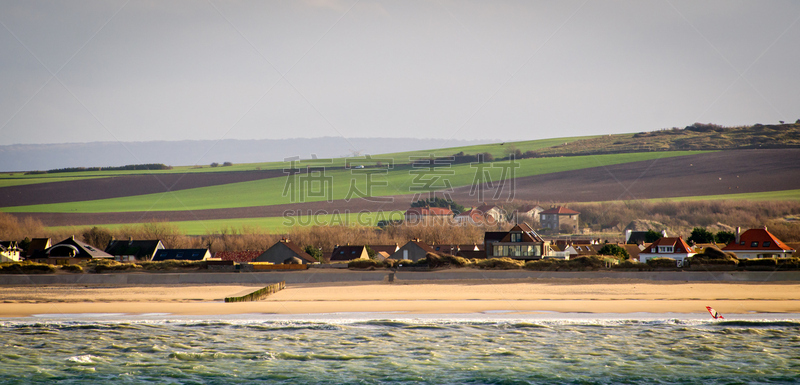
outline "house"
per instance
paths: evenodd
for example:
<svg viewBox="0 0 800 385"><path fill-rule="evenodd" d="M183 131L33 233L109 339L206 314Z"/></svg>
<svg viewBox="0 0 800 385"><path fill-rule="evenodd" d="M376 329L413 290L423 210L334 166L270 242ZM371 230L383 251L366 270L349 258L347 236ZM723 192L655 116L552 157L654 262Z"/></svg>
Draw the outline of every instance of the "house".
<svg viewBox="0 0 800 385"><path fill-rule="evenodd" d="M337 245L334 249L330 257L329 262L338 262L349 261L357 259L369 259L368 252L366 246L361 246L347 245L341 246Z"/></svg>
<svg viewBox="0 0 800 385"><path fill-rule="evenodd" d="M505 222L505 215L504 211L497 206L492 204L490 205L484 204L474 209L478 211L476 212L482 213L486 216L493 218L494 222Z"/></svg>
<svg viewBox="0 0 800 385"><path fill-rule="evenodd" d="M396 252L391 255L391 259L416 261L425 258L428 253L435 253L435 250L425 243L420 241L419 239L414 239L398 249Z"/></svg>
<svg viewBox="0 0 800 385"><path fill-rule="evenodd" d="M369 245L369 248L373 250L376 254L385 253L387 258L393 254L398 250L400 249L399 245L398 244L395 244L391 245Z"/></svg>
<svg viewBox="0 0 800 385"><path fill-rule="evenodd" d="M406 221L417 222L422 221L426 219L432 218L447 219L452 218L453 212L449 208L431 207L412 207L407 210L406 211L404 216Z"/></svg>
<svg viewBox="0 0 800 385"><path fill-rule="evenodd" d="M51 238L33 238L27 248L26 253L26 257L30 258L32 256L51 247Z"/></svg>
<svg viewBox="0 0 800 385"><path fill-rule="evenodd" d="M137 240L130 239L126 240L111 240L105 250L106 253L113 255L116 261L123 262L148 261L152 261L157 251L165 248L160 240Z"/></svg>
<svg viewBox="0 0 800 385"><path fill-rule="evenodd" d="M562 231L567 232L575 233L578 231L579 217L579 212L560 206L543 211L539 215L539 220L542 227L548 229L558 232Z"/></svg>
<svg viewBox="0 0 800 385"><path fill-rule="evenodd" d="M507 232L487 232L484 237L485 247L487 258L511 257L510 258L527 260L532 259L541 259L545 253L543 240L531 227L524 223L516 225Z"/></svg>
<svg viewBox="0 0 800 385"><path fill-rule="evenodd" d="M734 240L721 250L728 252L734 252L739 259L768 258L783 258L792 257L796 250L790 247L770 233L766 226L761 229L750 229L741 234L741 228L737 227Z"/></svg>
<svg viewBox="0 0 800 385"><path fill-rule="evenodd" d="M671 258L677 260L677 267L683 266L685 259L696 254L696 252L680 237L663 237L644 248L639 254L639 261L645 263L649 260L655 258Z"/></svg>
<svg viewBox="0 0 800 385"><path fill-rule="evenodd" d="M178 260L201 261L212 259L209 249L160 249L155 254L152 261L155 262L170 260Z"/></svg>
<svg viewBox="0 0 800 385"><path fill-rule="evenodd" d="M0 262L17 262L21 260L21 253L22 249L18 245L16 241L0 241Z"/></svg>
<svg viewBox="0 0 800 385"><path fill-rule="evenodd" d="M538 205L526 205L520 207L512 213L512 220L516 223L524 223L528 219L536 221L540 213L545 209Z"/></svg>
<svg viewBox="0 0 800 385"><path fill-rule="evenodd" d="M492 225L497 223L498 221L495 216L489 213L482 211L478 208L474 208L458 214L454 218L454 222L461 224L474 224L472 225L485 224Z"/></svg>
<svg viewBox="0 0 800 385"><path fill-rule="evenodd" d="M214 253L214 258L223 261L231 261L241 263L253 262L257 257L263 253L263 251L221 251Z"/></svg>
<svg viewBox="0 0 800 385"><path fill-rule="evenodd" d="M76 240L72 236L48 248L37 252L28 259L36 262L60 265L67 265L95 259L109 259L113 260L113 256L86 243Z"/></svg>
<svg viewBox="0 0 800 385"><path fill-rule="evenodd" d="M647 236L650 231L634 231L629 229L625 231L625 244L634 244L639 245L647 243ZM666 230L661 230L661 237L668 237Z"/></svg>
<svg viewBox="0 0 800 385"><path fill-rule="evenodd" d="M255 259L255 262L269 262L275 264L293 264L298 263L307 264L318 263L318 261L295 244L288 239L284 238L265 251Z"/></svg>

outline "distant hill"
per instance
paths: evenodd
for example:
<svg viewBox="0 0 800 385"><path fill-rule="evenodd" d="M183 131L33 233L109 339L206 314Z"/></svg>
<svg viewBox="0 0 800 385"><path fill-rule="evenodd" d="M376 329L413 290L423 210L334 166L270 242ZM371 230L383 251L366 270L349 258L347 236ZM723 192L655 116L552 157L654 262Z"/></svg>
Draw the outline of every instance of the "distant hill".
<svg viewBox="0 0 800 385"><path fill-rule="evenodd" d="M493 142L476 140L393 138L359 138L323 137L267 140L227 140L122 142L108 142L10 145L0 146L0 171L18 171L43 170L72 167L102 167L149 163L161 163L172 166L187 165L205 165L215 162L253 163L258 162L281 161L285 158L296 156L307 159L313 154L321 158L335 158L353 155L353 151L362 154L376 154L475 145Z"/></svg>
<svg viewBox="0 0 800 385"><path fill-rule="evenodd" d="M565 156L639 152L662 151L710 150L794 148L800 148L800 123L794 123L774 125L764 125L758 124L751 126L725 127L713 124L696 123L691 126L630 134L608 135L575 141L560 145L537 150L535 156Z"/></svg>

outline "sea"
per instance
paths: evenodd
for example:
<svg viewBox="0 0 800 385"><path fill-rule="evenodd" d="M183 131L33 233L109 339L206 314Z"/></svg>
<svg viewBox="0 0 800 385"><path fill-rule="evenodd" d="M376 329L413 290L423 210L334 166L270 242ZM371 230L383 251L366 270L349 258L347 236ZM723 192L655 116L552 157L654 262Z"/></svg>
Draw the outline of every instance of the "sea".
<svg viewBox="0 0 800 385"><path fill-rule="evenodd" d="M121 314L64 314L0 319L0 384L737 384L800 384L800 314L755 314L729 315L724 321L701 315L636 313L630 314L541 313L520 315L505 311L474 314L338 313L332 314L286 315L249 314L207 317L181 317L164 314L127 315Z"/></svg>

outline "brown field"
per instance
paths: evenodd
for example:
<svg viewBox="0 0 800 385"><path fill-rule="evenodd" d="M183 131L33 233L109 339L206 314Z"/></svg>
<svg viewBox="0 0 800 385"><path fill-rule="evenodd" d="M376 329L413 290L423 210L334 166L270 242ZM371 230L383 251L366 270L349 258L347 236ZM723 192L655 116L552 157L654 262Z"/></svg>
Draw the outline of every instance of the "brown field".
<svg viewBox="0 0 800 385"><path fill-rule="evenodd" d="M515 179L515 199L545 202L583 202L645 199L800 189L800 149L771 149L767 150L734 150L583 169ZM407 208L412 197L408 195L397 195L392 203L374 203L359 199L349 201L319 202L253 207L187 211L133 212L76 214L66 213L14 213L18 217L30 217L40 220L47 226L131 223L152 220L178 221L282 216L286 210L316 211L321 210L359 211L402 210ZM83 200L93 196L85 180L73 186L77 191L69 191L67 195L56 194L51 190L28 190L29 194L62 195L58 198L38 197L40 203L47 199L56 199L60 201ZM465 206L478 204L478 198L469 194L470 187L455 188L452 198ZM212 174L192 174L196 178L186 182L180 179L181 186L197 183L194 187L202 187L202 177L214 178ZM124 189L130 196L134 183L114 183L115 189ZM269 177L267 172L257 172L251 178ZM493 191L487 189L485 201L491 201ZM153 176L146 176L153 187ZM93 184L92 190L104 189ZM503 201L509 196L505 194L499 197ZM510 189L510 181L504 187Z"/></svg>

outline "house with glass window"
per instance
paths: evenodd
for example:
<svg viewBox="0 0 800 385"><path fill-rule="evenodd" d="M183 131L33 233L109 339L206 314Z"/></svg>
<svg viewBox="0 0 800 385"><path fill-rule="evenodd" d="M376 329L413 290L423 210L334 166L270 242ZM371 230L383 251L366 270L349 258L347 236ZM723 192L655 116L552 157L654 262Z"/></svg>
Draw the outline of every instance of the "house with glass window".
<svg viewBox="0 0 800 385"><path fill-rule="evenodd" d="M670 258L676 260L677 266L679 267L683 266L685 259L696 254L696 252L680 237L662 237L648 246L639 253L639 261L645 263L650 259L657 258Z"/></svg>
<svg viewBox="0 0 800 385"><path fill-rule="evenodd" d="M516 225L507 232L485 232L484 242L487 258L497 258L506 257L526 260L541 259L544 254L544 240L528 225L524 223Z"/></svg>
<svg viewBox="0 0 800 385"><path fill-rule="evenodd" d="M728 252L734 252L739 259L768 258L783 258L792 257L795 250L790 247L769 232L766 227L759 229L750 229L742 233L740 228L736 227L736 238L721 250Z"/></svg>
<svg viewBox="0 0 800 385"><path fill-rule="evenodd" d="M578 231L579 217L580 213L576 211L563 207L558 206L544 211L539 212L539 220L542 227L554 231L554 232L575 233Z"/></svg>

